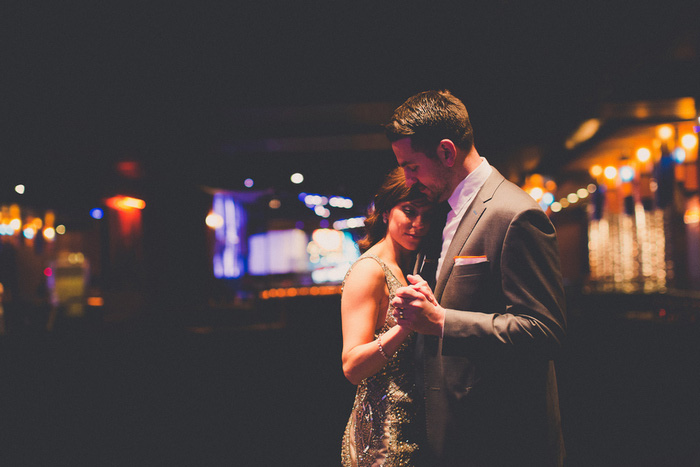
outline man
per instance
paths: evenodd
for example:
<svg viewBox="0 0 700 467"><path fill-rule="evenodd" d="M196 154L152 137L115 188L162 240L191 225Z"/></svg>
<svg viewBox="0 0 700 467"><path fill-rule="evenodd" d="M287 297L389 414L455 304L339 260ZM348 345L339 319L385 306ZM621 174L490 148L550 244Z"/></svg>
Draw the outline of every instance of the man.
<svg viewBox="0 0 700 467"><path fill-rule="evenodd" d="M404 170L409 187L415 184L433 201L450 203L442 238L434 294L430 286L435 280L425 267L435 259L421 255L415 269L420 275L408 276L410 285L398 290L393 301L398 323L417 331L418 390L423 392L427 442L423 449L428 466L557 466L563 464L564 452L553 358L565 335L566 322L556 233L548 217L528 194L502 176L476 150L467 110L462 102L447 91L427 91L411 97L396 110L386 130L398 163Z"/></svg>

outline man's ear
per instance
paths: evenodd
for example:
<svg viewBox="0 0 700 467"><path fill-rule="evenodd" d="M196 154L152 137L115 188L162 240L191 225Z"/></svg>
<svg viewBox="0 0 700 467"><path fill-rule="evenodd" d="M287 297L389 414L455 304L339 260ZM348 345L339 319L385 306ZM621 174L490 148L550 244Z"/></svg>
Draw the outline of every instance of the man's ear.
<svg viewBox="0 0 700 467"><path fill-rule="evenodd" d="M443 164L447 167L453 167L456 161L457 149L454 143L449 139L443 139L439 143L437 151L438 157Z"/></svg>

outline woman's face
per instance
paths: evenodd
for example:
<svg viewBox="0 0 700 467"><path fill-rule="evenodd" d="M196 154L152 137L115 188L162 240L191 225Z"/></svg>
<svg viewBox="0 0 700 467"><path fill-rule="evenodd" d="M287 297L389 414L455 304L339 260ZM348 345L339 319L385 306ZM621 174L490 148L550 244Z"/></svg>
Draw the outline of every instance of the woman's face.
<svg viewBox="0 0 700 467"><path fill-rule="evenodd" d="M421 241L427 233L429 226L431 205L418 205L410 201L406 201L398 204L391 209L387 217L387 235L397 244L407 250L412 251L418 249Z"/></svg>

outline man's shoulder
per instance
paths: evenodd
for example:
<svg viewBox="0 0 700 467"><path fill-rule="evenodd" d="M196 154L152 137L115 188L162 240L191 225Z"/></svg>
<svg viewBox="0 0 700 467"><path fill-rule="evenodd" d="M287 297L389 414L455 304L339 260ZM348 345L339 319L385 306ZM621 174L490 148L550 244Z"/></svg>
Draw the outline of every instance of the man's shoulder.
<svg viewBox="0 0 700 467"><path fill-rule="evenodd" d="M509 180L504 178L497 188L495 190L493 194L493 199L499 203L497 204L516 210L530 209L539 206L535 200L526 192L516 184Z"/></svg>

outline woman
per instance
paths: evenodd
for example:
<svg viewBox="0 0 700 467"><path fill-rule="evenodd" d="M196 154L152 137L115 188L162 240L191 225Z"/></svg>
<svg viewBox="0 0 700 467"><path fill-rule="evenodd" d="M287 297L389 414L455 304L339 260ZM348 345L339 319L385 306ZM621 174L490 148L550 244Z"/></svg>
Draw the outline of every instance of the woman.
<svg viewBox="0 0 700 467"><path fill-rule="evenodd" d="M343 370L347 379L358 386L353 409L344 434L342 448L342 466L398 466L413 465L418 452L418 446L412 423L415 419L413 337L410 330L397 324L389 304L397 288L406 285L403 271L411 270L416 251L427 233L431 206L420 192L406 187L403 169L397 168L390 173L374 198L374 209L365 222L367 235L359 244L364 253L351 267L344 280L341 304L343 343L342 356Z"/></svg>

